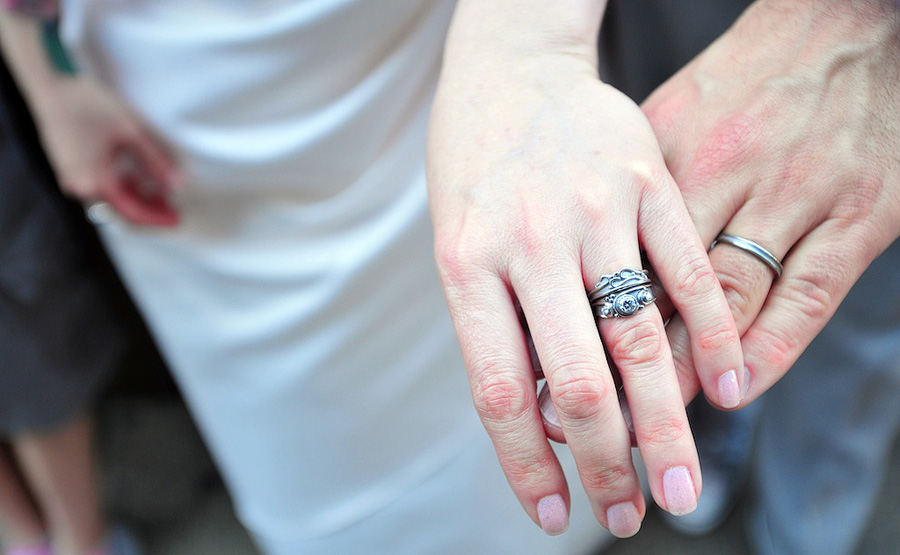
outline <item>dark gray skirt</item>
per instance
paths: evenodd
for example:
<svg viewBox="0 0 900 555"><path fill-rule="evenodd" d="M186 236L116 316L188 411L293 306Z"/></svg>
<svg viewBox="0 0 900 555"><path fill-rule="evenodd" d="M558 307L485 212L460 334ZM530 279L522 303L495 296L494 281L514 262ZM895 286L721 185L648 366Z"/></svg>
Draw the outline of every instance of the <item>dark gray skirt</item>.
<svg viewBox="0 0 900 555"><path fill-rule="evenodd" d="M7 436L27 431L49 430L64 423L86 407L115 369L123 349L123 336L113 318L85 251L85 228L77 222L78 212L59 194L51 171L44 157L25 107L5 67L0 67L0 434Z"/></svg>

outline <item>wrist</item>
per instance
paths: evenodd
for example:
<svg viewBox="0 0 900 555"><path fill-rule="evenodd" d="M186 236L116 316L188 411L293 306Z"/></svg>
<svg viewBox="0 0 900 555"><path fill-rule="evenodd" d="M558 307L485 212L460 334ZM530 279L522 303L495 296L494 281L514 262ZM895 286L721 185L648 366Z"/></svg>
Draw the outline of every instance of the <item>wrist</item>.
<svg viewBox="0 0 900 555"><path fill-rule="evenodd" d="M518 0L459 0L446 43L445 64L463 60L466 65L473 62L483 62L504 64L526 59L560 55L580 58L596 65L596 46L601 20L606 7L606 0L572 0L562 3L557 0L532 0L525 2Z"/></svg>
<svg viewBox="0 0 900 555"><path fill-rule="evenodd" d="M59 72L48 53L45 43L43 22L32 17L0 9L0 41L3 56L32 112L37 117L54 110L65 97L63 90L67 81L71 80L73 76Z"/></svg>
<svg viewBox="0 0 900 555"><path fill-rule="evenodd" d="M812 31L834 32L840 35L870 31L882 28L900 30L900 0L758 0L751 9L757 8L788 25L804 25Z"/></svg>
<svg viewBox="0 0 900 555"><path fill-rule="evenodd" d="M757 0L722 38L718 50L741 52L741 57L747 60L766 63L774 73L784 68L795 74L800 70L810 73L828 72L826 65L835 70L850 63L861 63L881 57L893 58L900 54L900 9L890 7L887 0Z"/></svg>

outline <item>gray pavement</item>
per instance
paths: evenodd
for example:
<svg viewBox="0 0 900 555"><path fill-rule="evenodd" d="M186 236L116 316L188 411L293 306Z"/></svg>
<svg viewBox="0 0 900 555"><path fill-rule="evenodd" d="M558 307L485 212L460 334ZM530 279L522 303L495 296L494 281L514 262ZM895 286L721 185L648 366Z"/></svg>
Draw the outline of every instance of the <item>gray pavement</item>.
<svg viewBox="0 0 900 555"><path fill-rule="evenodd" d="M175 397L149 398L124 396L112 398L104 402L100 415L100 444L104 492L111 514L131 525L143 540L150 555L258 555L251 541L237 521L211 461L184 408ZM701 538L687 538L670 531L651 510L640 533L634 538L620 541L605 552L609 555L666 555L752 554L743 533L742 514L746 506L743 501L719 531ZM869 531L857 552L862 555L900 553L900 440L894 447L891 468L878 508L872 516Z"/></svg>

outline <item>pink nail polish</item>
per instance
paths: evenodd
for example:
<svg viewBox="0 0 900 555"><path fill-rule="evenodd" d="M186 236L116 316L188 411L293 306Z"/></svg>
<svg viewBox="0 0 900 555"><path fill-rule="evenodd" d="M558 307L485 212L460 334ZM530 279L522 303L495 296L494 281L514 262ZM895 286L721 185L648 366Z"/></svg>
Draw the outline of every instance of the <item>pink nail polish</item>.
<svg viewBox="0 0 900 555"><path fill-rule="evenodd" d="M537 504L538 517L542 528L546 534L553 536L561 534L567 530L569 523L569 518L568 511L562 496L558 494L554 494L543 498Z"/></svg>
<svg viewBox="0 0 900 555"><path fill-rule="evenodd" d="M737 378L736 370L730 370L718 377L717 386L717 390L719 405L725 408L734 408L738 406L741 400L740 387Z"/></svg>
<svg viewBox="0 0 900 555"><path fill-rule="evenodd" d="M694 511L697 505L697 498L690 472L686 467L682 466L667 468L663 477L663 485L666 504L668 512L676 516L688 514Z"/></svg>
<svg viewBox="0 0 900 555"><path fill-rule="evenodd" d="M561 428L557 411L549 392L548 388L544 387L539 395L539 409L544 419L548 424L558 428Z"/></svg>
<svg viewBox="0 0 900 555"><path fill-rule="evenodd" d="M615 536L619 538L625 538L633 536L640 530L641 524L641 520L637 509L633 503L627 502L623 502L612 506L607 509L608 530Z"/></svg>

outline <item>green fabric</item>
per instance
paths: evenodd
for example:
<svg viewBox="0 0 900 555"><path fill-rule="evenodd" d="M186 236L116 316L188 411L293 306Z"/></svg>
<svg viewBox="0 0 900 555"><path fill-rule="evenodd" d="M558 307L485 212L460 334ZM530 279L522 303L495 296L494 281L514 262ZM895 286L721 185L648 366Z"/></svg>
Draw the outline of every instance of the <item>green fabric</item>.
<svg viewBox="0 0 900 555"><path fill-rule="evenodd" d="M58 35L57 28L57 24L54 20L53 22L46 22L43 26L43 35L45 47L48 55L53 65L58 71L68 74L73 74L78 72L67 55Z"/></svg>

